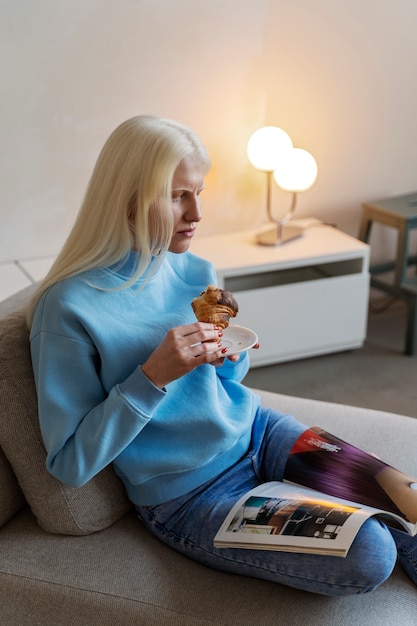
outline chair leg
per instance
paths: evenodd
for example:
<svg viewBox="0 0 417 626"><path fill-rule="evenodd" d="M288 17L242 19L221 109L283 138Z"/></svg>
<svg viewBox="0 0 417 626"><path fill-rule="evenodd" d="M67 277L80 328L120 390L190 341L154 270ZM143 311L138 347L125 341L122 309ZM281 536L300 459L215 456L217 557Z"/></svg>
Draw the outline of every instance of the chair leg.
<svg viewBox="0 0 417 626"><path fill-rule="evenodd" d="M402 285L407 279L408 255L408 245L409 231L406 223L401 223L398 228L397 250L397 254L395 276L395 284L398 286Z"/></svg>
<svg viewBox="0 0 417 626"><path fill-rule="evenodd" d="M372 222L368 217L367 215L363 214L359 230L358 239L366 243L369 241L371 226L372 226Z"/></svg>
<svg viewBox="0 0 417 626"><path fill-rule="evenodd" d="M417 294L416 296L408 300L408 317L407 321L406 342L406 346L405 350L406 354L412 356L416 354L417 350Z"/></svg>

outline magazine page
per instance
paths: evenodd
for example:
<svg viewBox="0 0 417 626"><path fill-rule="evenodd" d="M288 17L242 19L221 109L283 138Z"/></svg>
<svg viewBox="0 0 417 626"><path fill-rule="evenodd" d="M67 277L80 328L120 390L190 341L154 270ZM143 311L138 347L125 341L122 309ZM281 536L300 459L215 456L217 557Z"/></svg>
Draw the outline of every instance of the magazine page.
<svg viewBox="0 0 417 626"><path fill-rule="evenodd" d="M373 508L351 502L338 498L329 498L318 492L295 485L291 485L279 482L270 482L259 486L249 492L236 503L224 521L214 540L215 547L227 547L261 549L322 554L345 557L359 529L366 519L379 512Z"/></svg>
<svg viewBox="0 0 417 626"><path fill-rule="evenodd" d="M385 510L400 516L412 524L417 524L417 480L385 463L380 459L342 440L318 427L314 427L306 430L298 439L291 450L284 472L284 481L302 485L330 495Z"/></svg>

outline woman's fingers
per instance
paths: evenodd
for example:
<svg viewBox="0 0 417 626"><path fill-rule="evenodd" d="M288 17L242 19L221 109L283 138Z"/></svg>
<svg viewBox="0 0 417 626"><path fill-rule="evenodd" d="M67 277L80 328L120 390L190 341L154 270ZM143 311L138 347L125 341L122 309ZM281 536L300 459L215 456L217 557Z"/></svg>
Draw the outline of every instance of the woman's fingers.
<svg viewBox="0 0 417 626"><path fill-rule="evenodd" d="M179 378L204 363L210 363L226 355L220 345L222 331L210 324L198 322L193 324L172 328L166 335L163 341L151 354L147 360L142 366L143 373L157 386L163 388L170 382Z"/></svg>

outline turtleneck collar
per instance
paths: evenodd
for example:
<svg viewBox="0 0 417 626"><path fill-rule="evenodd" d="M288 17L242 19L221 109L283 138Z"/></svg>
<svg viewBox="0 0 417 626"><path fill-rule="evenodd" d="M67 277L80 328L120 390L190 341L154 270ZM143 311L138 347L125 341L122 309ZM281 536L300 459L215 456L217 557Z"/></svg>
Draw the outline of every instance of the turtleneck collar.
<svg viewBox="0 0 417 626"><path fill-rule="evenodd" d="M130 250L128 254L115 263L110 265L108 269L112 272L117 274L125 278L131 278L139 263L140 255L138 251L134 250ZM153 271L155 264L161 260L159 256L153 256L150 263L143 276L144 278L152 268Z"/></svg>

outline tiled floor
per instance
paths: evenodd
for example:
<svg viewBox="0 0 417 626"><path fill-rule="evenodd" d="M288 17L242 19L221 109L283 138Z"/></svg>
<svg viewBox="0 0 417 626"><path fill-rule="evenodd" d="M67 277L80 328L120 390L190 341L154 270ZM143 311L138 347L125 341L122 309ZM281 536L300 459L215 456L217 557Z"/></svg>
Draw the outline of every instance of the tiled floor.
<svg viewBox="0 0 417 626"><path fill-rule="evenodd" d="M42 257L42 258L18 260L0 263L0 301L1 301L12 295L21 289L43 278L46 274L54 260L54 257Z"/></svg>

